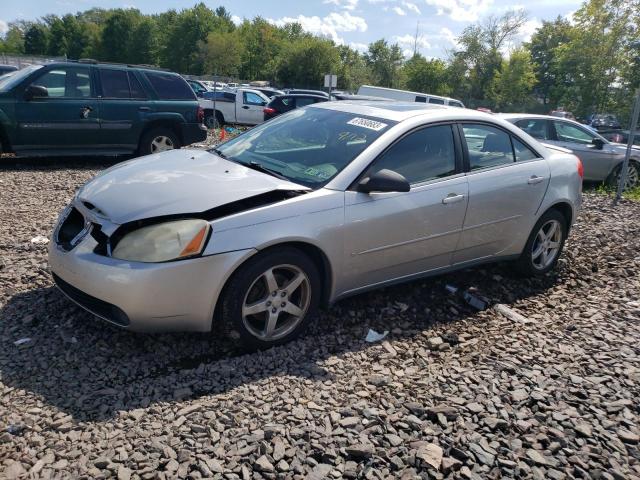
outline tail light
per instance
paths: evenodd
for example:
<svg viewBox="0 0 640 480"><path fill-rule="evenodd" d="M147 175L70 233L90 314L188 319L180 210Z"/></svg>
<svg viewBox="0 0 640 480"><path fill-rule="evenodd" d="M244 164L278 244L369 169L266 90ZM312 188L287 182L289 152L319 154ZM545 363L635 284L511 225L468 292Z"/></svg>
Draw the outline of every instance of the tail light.
<svg viewBox="0 0 640 480"><path fill-rule="evenodd" d="M264 113L267 114L275 114L276 112L276 110L270 107L265 107L263 110Z"/></svg>
<svg viewBox="0 0 640 480"><path fill-rule="evenodd" d="M580 158L579 157L575 157L577 158L577 170L578 174L582 180L584 177L584 169L583 164Z"/></svg>
<svg viewBox="0 0 640 480"><path fill-rule="evenodd" d="M205 115L204 114L204 110L202 107L198 106L196 113L197 122L202 124L203 122L204 124L204 119Z"/></svg>

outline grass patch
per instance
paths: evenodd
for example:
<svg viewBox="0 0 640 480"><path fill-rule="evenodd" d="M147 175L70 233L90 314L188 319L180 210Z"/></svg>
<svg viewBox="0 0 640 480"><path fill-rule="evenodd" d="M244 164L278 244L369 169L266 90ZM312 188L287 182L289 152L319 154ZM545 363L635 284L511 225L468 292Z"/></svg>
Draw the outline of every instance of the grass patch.
<svg viewBox="0 0 640 480"><path fill-rule="evenodd" d="M605 196L610 197L615 197L617 189L614 187L608 186L603 183L600 184L584 185L584 191L587 192ZM640 201L640 186L624 191L623 194L623 198L634 201Z"/></svg>

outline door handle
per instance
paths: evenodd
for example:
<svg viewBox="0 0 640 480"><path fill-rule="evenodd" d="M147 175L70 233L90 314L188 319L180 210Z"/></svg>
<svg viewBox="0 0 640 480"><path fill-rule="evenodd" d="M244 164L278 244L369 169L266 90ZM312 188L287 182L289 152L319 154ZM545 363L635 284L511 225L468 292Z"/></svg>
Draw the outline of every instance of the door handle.
<svg viewBox="0 0 640 480"><path fill-rule="evenodd" d="M86 119L89 117L89 113L94 110L93 109L93 108L89 106L85 106L80 109L80 118L85 119Z"/></svg>
<svg viewBox="0 0 640 480"><path fill-rule="evenodd" d="M528 180L527 184L537 184L545 180L545 177L538 176L536 175L532 175Z"/></svg>
<svg viewBox="0 0 640 480"><path fill-rule="evenodd" d="M150 107L142 106L140 108L139 106L139 111L151 111L151 108Z"/></svg>
<svg viewBox="0 0 640 480"><path fill-rule="evenodd" d="M451 193L446 196L446 197L442 199L442 203L445 204L449 204L456 203L461 201L466 197L462 194Z"/></svg>
<svg viewBox="0 0 640 480"><path fill-rule="evenodd" d="M246 106L242 106L243 109L248 109L251 107L244 105Z"/></svg>

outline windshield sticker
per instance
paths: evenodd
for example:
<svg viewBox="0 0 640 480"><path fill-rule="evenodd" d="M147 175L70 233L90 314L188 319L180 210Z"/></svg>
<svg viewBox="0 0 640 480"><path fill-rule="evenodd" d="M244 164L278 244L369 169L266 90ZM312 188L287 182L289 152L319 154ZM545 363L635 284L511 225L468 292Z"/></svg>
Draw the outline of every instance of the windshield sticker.
<svg viewBox="0 0 640 480"><path fill-rule="evenodd" d="M376 131L379 131L387 127L387 124L380 122L363 118L357 117L347 122L347 124L361 127Z"/></svg>
<svg viewBox="0 0 640 480"><path fill-rule="evenodd" d="M307 175L323 179L327 179L331 177L332 174L326 171L317 169L318 168L310 167L303 172Z"/></svg>

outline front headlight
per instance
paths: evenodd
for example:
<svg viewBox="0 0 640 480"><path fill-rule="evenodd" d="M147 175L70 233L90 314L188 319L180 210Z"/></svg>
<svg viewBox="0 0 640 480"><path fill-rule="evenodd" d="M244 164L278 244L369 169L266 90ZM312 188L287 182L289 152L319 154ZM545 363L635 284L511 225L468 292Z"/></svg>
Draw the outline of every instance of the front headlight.
<svg viewBox="0 0 640 480"><path fill-rule="evenodd" d="M200 254L204 248L210 229L209 223L203 220L195 219L188 219L168 222L141 228L125 235L118 243L112 253L112 257L124 260L140 262L161 262L194 256Z"/></svg>

